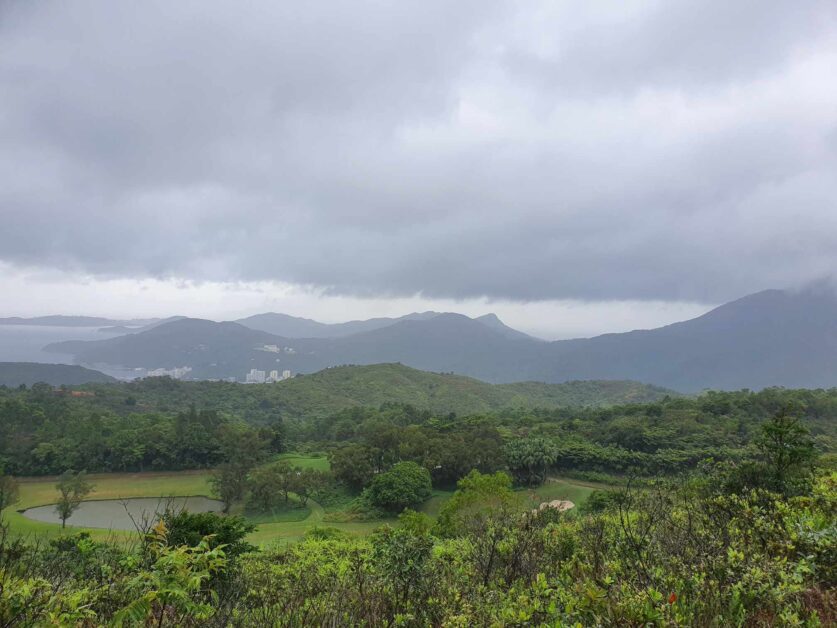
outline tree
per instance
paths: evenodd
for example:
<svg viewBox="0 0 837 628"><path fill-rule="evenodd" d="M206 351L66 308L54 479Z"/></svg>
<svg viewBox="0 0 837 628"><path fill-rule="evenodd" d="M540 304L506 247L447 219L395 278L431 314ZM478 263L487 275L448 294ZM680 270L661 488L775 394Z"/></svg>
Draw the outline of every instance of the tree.
<svg viewBox="0 0 837 628"><path fill-rule="evenodd" d="M780 410L772 419L761 426L761 433L756 440L756 445L759 449L768 472L768 477L772 488L781 492L786 492L794 481L810 475L817 454L809 432L792 411L787 407Z"/></svg>
<svg viewBox="0 0 837 628"><path fill-rule="evenodd" d="M372 535L372 562L376 570L382 577L382 592L390 598L390 605L395 613L408 614L415 609L417 605L423 605L432 588L433 574L428 573L428 565L433 553L434 539L429 533L429 527L414 526L407 524L394 529L387 525L381 527ZM417 513L410 511L404 511L412 513L407 518L412 522L418 522Z"/></svg>
<svg viewBox="0 0 837 628"><path fill-rule="evenodd" d="M248 479L249 495L248 504L254 509L260 511L268 511L275 507L280 495L284 502L288 503L290 493L296 490L298 469L291 466L285 459L276 462L256 468L250 474Z"/></svg>
<svg viewBox="0 0 837 628"><path fill-rule="evenodd" d="M426 469L413 462L401 462L396 464L389 470L376 476L367 488L365 494L372 505L394 512L398 512L409 506L417 505L429 498L432 490L430 474Z"/></svg>
<svg viewBox="0 0 837 628"><path fill-rule="evenodd" d="M61 519L63 529L66 525L66 522L77 509L85 498L93 490L94 485L87 480L85 470L75 473L71 470L67 470L60 476L58 481L55 486L59 493L59 498L57 503L55 509Z"/></svg>
<svg viewBox="0 0 837 628"><path fill-rule="evenodd" d="M228 512L234 502L243 499L246 491L248 474L266 458L269 446L267 438L262 434L244 425L233 424L226 426L221 435L222 449L226 461L217 468L210 480L214 492L224 504L224 513Z"/></svg>
<svg viewBox="0 0 837 628"><path fill-rule="evenodd" d="M281 453L285 450L286 442L286 429L283 420L279 414L271 415L266 424L260 431L260 435L268 444L269 450L273 453Z"/></svg>
<svg viewBox="0 0 837 628"><path fill-rule="evenodd" d="M330 482L331 477L329 473L312 469L292 466L286 461L282 460L253 470L248 479L249 494L248 505L255 510L262 511L268 511L275 507L279 496L283 497L286 504L289 500L290 493L295 493L303 506L307 503L308 499L327 486Z"/></svg>
<svg viewBox="0 0 837 628"><path fill-rule="evenodd" d="M278 466L279 462L256 468L248 476L247 484L249 491L247 508L261 512L270 511L275 505L280 493L281 480L283 472Z"/></svg>
<svg viewBox="0 0 837 628"><path fill-rule="evenodd" d="M518 483L527 486L536 486L541 484L545 481L547 470L556 462L556 448L549 442L541 438L526 438L510 441L506 446L504 452L508 466Z"/></svg>
<svg viewBox="0 0 837 628"><path fill-rule="evenodd" d="M336 479L355 491L360 491L372 480L374 473L373 455L369 448L361 445L348 445L332 451L329 455L329 459L333 475Z"/></svg>
<svg viewBox="0 0 837 628"><path fill-rule="evenodd" d="M510 530L521 522L523 508L520 497L512 491L512 480L506 473L482 474L475 470L459 481L457 491L442 507L436 526L437 532L444 536L465 536L470 540L474 565L484 586L488 584L501 559L501 547Z"/></svg>
<svg viewBox="0 0 837 628"><path fill-rule="evenodd" d="M228 463L224 463L215 469L209 480L214 495L218 497L223 504L223 512L227 513L233 504L245 496L247 471L235 465Z"/></svg>
<svg viewBox="0 0 837 628"><path fill-rule="evenodd" d="M2 511L6 508L18 502L19 494L18 485L16 481L13 477L3 474L2 469L0 469L0 518L2 518Z"/></svg>
<svg viewBox="0 0 837 628"><path fill-rule="evenodd" d="M584 502L579 506L579 512L586 514L600 513L615 508L621 499L621 494L613 490L593 490Z"/></svg>
<svg viewBox="0 0 837 628"><path fill-rule="evenodd" d="M296 477L293 490L299 498L303 506L306 505L309 498L328 486L330 479L330 474L326 472L308 468L303 469L296 469Z"/></svg>
<svg viewBox="0 0 837 628"><path fill-rule="evenodd" d="M436 526L437 532L443 536L449 537L467 535L487 526L485 521L497 515L505 516L509 512L519 513L522 508L521 498L512 490L512 479L507 473L499 472L492 474L483 474L474 470L457 483L458 488L452 497L445 502L440 511Z"/></svg>
<svg viewBox="0 0 837 628"><path fill-rule="evenodd" d="M270 448L270 435L251 428L245 424L235 423L224 425L220 431L221 450L225 461L242 469L250 470L262 463L267 458Z"/></svg>

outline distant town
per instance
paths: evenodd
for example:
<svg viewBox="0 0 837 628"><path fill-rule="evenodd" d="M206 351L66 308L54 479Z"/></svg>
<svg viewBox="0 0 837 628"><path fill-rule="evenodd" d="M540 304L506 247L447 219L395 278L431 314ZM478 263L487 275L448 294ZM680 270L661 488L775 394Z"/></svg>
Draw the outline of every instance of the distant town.
<svg viewBox="0 0 837 628"><path fill-rule="evenodd" d="M146 371L144 377L170 377L174 379L185 379L191 372L193 368L186 366L182 367L176 367L171 369L159 368ZM140 371L144 369L136 369Z"/></svg>
<svg viewBox="0 0 837 628"><path fill-rule="evenodd" d="M295 354L296 350L291 347L280 347L274 344L266 344L256 349L267 352L274 353L280 353Z"/></svg>
<svg viewBox="0 0 837 628"><path fill-rule="evenodd" d="M252 369L245 375L245 383L252 384L274 383L292 378L293 376L290 370L284 370L281 373L277 370L271 370L269 373L264 370Z"/></svg>
<svg viewBox="0 0 837 628"><path fill-rule="evenodd" d="M286 369L281 371L277 370L266 371L254 368L244 375L243 383L250 384L257 384L274 383L290 379L295 376L291 370ZM164 368L148 369L140 368L133 370L137 378L156 377L168 377L181 380L189 379L189 374L193 371L192 367L186 366L168 369ZM235 377L224 378L224 381L233 382L240 381Z"/></svg>

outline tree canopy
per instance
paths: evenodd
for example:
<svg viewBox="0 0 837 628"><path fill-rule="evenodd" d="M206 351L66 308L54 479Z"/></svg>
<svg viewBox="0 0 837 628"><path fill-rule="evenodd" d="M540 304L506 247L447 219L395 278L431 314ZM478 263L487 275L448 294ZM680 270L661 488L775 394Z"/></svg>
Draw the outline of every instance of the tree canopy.
<svg viewBox="0 0 837 628"><path fill-rule="evenodd" d="M432 489L430 474L427 470L414 462L402 462L394 465L387 471L375 476L367 488L365 494L372 505L394 512L400 512L405 508L419 504L430 497Z"/></svg>

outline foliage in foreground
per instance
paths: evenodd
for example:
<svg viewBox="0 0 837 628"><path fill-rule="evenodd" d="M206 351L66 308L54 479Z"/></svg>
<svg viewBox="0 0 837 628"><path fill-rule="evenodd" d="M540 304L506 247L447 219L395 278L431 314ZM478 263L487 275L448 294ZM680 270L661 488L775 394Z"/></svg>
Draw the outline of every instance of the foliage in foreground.
<svg viewBox="0 0 837 628"><path fill-rule="evenodd" d="M820 477L804 495L790 497L758 488L728 494L717 468L708 468L674 485L658 485L601 502L601 512L580 515L547 509L535 512L516 509L508 476L473 473L464 479L435 527L425 516L407 511L396 528L386 526L364 539L319 533L295 545L242 554L230 550L242 537L234 530L219 544L210 533L183 546L174 542L175 528L196 531L198 521L158 525L134 550L93 542L83 535L66 537L40 547L0 537L0 625L179 625L297 626L301 625L504 626L570 625L669 626L751 625L826 626L837 620L837 475Z"/></svg>

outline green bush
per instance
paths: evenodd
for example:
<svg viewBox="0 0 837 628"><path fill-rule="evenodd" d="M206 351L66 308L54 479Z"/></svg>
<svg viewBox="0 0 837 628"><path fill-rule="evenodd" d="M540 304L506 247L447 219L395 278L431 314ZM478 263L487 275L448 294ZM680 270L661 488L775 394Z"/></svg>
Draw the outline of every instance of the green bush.
<svg viewBox="0 0 837 628"><path fill-rule="evenodd" d="M225 554L231 558L256 549L244 539L256 527L239 516L220 516L213 513L190 513L186 511L175 512L167 511L162 518L166 533L166 543L173 546L197 547L205 537L209 537L209 547L216 547L223 544Z"/></svg>
<svg viewBox="0 0 837 628"><path fill-rule="evenodd" d="M429 471L414 462L402 462L396 464L389 470L374 477L372 481L365 491L365 497L373 506L381 508L391 512L399 512L405 508L419 504L428 499L432 491L432 485Z"/></svg>

